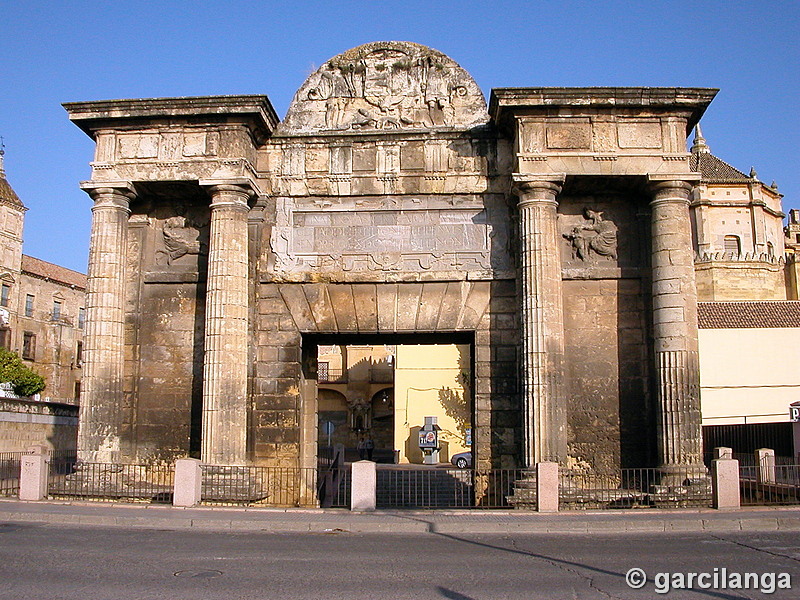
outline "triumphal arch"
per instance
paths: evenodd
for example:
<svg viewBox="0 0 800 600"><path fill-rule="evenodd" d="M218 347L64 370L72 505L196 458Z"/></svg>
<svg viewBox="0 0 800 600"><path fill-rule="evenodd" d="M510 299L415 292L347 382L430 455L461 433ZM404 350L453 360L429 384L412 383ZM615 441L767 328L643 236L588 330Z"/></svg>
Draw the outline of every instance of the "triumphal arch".
<svg viewBox="0 0 800 600"><path fill-rule="evenodd" d="M478 468L526 466L546 459L589 470L652 465L664 469L701 464L696 298L688 204L694 180L685 141L717 90L690 88L501 88L492 90L488 107L476 82L447 55L415 43L389 42L362 45L330 59L305 81L280 122L266 96L228 96L79 102L65 105L71 120L97 142L90 180L80 184L93 200L80 447L83 460L158 460L194 454L211 464L317 464L317 345L342 343L395 344L407 340L466 343L470 350L470 400L473 457Z"/></svg>

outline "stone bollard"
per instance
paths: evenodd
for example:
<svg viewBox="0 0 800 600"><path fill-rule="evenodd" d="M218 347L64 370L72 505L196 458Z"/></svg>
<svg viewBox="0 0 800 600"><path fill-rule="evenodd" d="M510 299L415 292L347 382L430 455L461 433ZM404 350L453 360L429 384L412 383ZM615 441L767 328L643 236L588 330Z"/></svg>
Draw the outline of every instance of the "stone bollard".
<svg viewBox="0 0 800 600"><path fill-rule="evenodd" d="M352 463L351 468L351 510L364 512L369 511L374 511L376 508L376 463L371 461L364 460Z"/></svg>
<svg viewBox="0 0 800 600"><path fill-rule="evenodd" d="M714 450L714 459L733 459L733 452L732 448L726 447L715 447Z"/></svg>
<svg viewBox="0 0 800 600"><path fill-rule="evenodd" d="M776 481L776 469L775 452L771 449L762 448L755 451L755 456L758 468L758 483L763 484L774 484Z"/></svg>
<svg viewBox="0 0 800 600"><path fill-rule="evenodd" d="M739 509L741 505L740 494L740 482L739 461L728 458L718 458L712 461L712 489L713 507L720 510L726 510Z"/></svg>
<svg viewBox="0 0 800 600"><path fill-rule="evenodd" d="M27 454L22 457L20 474L19 499L36 501L44 499L48 495L49 457L49 452L46 446L35 446L29 449L30 454Z"/></svg>
<svg viewBox="0 0 800 600"><path fill-rule="evenodd" d="M559 465L555 462L544 462L536 464L537 512L558 512L559 506Z"/></svg>
<svg viewBox="0 0 800 600"><path fill-rule="evenodd" d="M191 507L200 503L201 499L202 473L200 466L201 460L190 458L177 459L175 465L175 471L173 501L173 506L186 507Z"/></svg>

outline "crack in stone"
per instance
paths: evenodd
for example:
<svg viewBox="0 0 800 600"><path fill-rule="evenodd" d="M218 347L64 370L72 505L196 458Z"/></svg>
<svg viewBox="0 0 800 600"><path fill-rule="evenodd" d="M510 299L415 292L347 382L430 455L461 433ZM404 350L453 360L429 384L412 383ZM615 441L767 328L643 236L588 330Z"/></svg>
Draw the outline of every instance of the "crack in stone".
<svg viewBox="0 0 800 600"><path fill-rule="evenodd" d="M714 539L739 546L748 549L767 554L774 557L786 558L795 562L800 563L800 559L796 557L789 555L771 551L767 549L761 548L747 544L747 543L712 535L711 537Z"/></svg>
<svg viewBox="0 0 800 600"><path fill-rule="evenodd" d="M508 538L513 548L517 551L525 554L532 558L540 560L563 571L573 574L586 581L590 589L593 589L602 594L606 597L613 600L626 600L623 597L614 595L596 586L594 582L594 577L586 575L573 568L567 566L554 559L550 559L541 555L536 554L518 546L514 538Z"/></svg>

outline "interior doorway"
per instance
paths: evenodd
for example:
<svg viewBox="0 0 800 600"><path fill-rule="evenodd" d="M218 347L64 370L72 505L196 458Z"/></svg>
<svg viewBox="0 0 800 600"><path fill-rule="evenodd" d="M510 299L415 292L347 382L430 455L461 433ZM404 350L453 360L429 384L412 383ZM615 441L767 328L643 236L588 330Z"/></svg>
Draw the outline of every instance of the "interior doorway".
<svg viewBox="0 0 800 600"><path fill-rule="evenodd" d="M472 451L473 394L472 335L353 335L309 336L303 339L309 378L316 382L306 393L316 393L317 446L320 455L328 455L336 444L344 446L346 462L366 458L380 463L423 464L423 454L418 445L419 431L427 417L436 417L439 427L439 463L448 463L454 454Z"/></svg>

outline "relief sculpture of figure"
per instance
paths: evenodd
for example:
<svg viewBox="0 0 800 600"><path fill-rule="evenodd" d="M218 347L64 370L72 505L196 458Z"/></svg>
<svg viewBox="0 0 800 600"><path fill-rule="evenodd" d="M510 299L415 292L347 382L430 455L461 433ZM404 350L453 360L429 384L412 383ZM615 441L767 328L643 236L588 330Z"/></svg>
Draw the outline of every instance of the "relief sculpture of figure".
<svg viewBox="0 0 800 600"><path fill-rule="evenodd" d="M604 220L602 212L586 208L583 215L590 222L574 226L570 232L563 236L572 242L573 257L586 262L592 250L599 256L605 256L613 260L617 260L617 227L612 221Z"/></svg>
<svg viewBox="0 0 800 600"><path fill-rule="evenodd" d="M440 63L429 56L422 59L420 63L422 73L421 82L421 89L428 113L429 124L433 126L451 125L453 118L453 110L450 100L450 94L449 73Z"/></svg>
<svg viewBox="0 0 800 600"><path fill-rule="evenodd" d="M167 256L167 264L187 254L201 254L202 250L198 229L191 226L185 217L181 216L174 216L166 219L163 228L164 243Z"/></svg>
<svg viewBox="0 0 800 600"><path fill-rule="evenodd" d="M325 121L328 129L340 129L348 127L344 122L350 100L354 94L352 83L345 76L337 66L330 65L328 70L321 73L319 86L311 90L308 95L311 100L324 100L326 104Z"/></svg>

